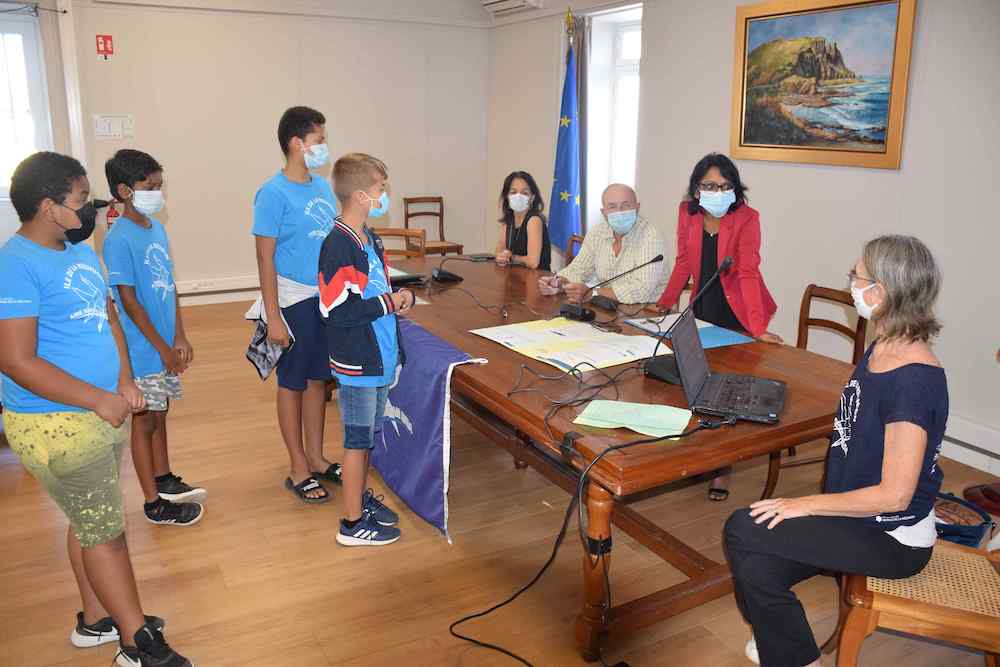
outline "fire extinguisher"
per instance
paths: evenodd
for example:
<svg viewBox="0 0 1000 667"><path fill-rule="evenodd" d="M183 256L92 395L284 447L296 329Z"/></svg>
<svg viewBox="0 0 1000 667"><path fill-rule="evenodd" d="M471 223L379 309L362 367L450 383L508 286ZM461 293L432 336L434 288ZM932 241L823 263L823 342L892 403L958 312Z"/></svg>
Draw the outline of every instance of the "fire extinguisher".
<svg viewBox="0 0 1000 667"><path fill-rule="evenodd" d="M109 230L115 222L116 218L120 216L120 214L117 209L116 203L112 201L109 204L107 208L106 219L106 225Z"/></svg>

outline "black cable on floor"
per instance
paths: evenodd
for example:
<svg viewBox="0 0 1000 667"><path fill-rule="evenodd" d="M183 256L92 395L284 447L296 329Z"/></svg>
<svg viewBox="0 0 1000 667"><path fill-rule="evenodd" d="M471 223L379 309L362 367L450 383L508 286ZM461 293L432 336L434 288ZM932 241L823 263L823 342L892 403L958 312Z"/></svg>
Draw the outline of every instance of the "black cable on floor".
<svg viewBox="0 0 1000 667"><path fill-rule="evenodd" d="M452 623L449 627L449 632L455 637L481 647L500 652L529 667L534 667L529 661L509 650L497 645L481 641L460 633L454 629L460 625L469 621L486 616L511 603L537 583L553 563L563 542L568 529L569 519L575 507L579 507L578 526L581 541L586 554L588 549L585 534L585 514L583 508L583 495L587 478L591 469L609 453L645 444L650 444L667 440L685 438L699 431L733 424L733 419L720 422L708 422L700 421L695 427L680 433L666 436L645 438L610 446L589 462L579 476L577 491L571 499L549 557L532 579L507 599L483 611L468 615ZM604 555L600 554L597 562L604 567L608 606L605 611L610 610L611 590ZM602 656L597 652L601 663L607 667Z"/></svg>

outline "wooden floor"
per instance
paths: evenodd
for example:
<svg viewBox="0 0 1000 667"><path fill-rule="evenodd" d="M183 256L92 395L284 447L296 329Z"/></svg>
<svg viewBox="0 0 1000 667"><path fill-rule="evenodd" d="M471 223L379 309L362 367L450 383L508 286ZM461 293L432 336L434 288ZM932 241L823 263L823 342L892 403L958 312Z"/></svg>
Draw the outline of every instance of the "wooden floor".
<svg viewBox="0 0 1000 667"><path fill-rule="evenodd" d="M516 471L510 458L458 420L454 425L450 502L452 545L388 494L388 499L401 513L402 540L386 548L346 549L334 543L339 503L303 506L282 487L287 464L274 413L274 380L263 385L243 355L251 327L241 319L245 303L185 308L187 328L196 350L194 365L184 379L185 398L174 405L168 424L175 472L210 489L205 520L193 528L155 526L143 521L139 491L129 458L122 463L129 541L146 611L167 618L166 637L199 667L313 665L512 665L511 659L454 640L447 631L451 620L495 604L525 583L547 558L569 497L531 470ZM5 446L0 461L0 666L109 665L115 648L75 649L67 640L79 604L64 548L66 520ZM572 640L572 625L581 600L579 544L574 529L548 574L533 590L503 611L465 627L479 638L506 646L538 665L581 665ZM742 652L750 631L742 622L730 595L653 627L628 640L608 643L607 661L627 660L633 667L749 665ZM710 503L701 484L643 501L640 506L651 518L716 559L721 559L720 532L727 513L754 500L765 480L764 460L738 468L728 503ZM981 666L979 653L878 632L863 645L862 665ZM682 576L619 532L615 539L612 582L615 600L627 600L680 580ZM818 637L825 640L834 623L835 589L830 579L817 578L797 588ZM808 494L818 482L817 465L784 471L777 492L784 495ZM994 478L951 461L943 461L948 490ZM340 455L338 411L333 403L327 419L328 454L336 461Z"/></svg>

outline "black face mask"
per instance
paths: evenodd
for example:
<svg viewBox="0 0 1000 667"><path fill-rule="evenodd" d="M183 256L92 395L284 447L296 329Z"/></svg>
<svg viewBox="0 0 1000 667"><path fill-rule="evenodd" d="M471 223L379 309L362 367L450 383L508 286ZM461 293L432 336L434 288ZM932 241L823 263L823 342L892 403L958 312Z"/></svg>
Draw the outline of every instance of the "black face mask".
<svg viewBox="0 0 1000 667"><path fill-rule="evenodd" d="M69 229L65 230L66 239L72 244L77 244L90 238L93 233L96 224L97 210L90 201L79 209L74 211L76 215L81 222L81 227L77 229Z"/></svg>

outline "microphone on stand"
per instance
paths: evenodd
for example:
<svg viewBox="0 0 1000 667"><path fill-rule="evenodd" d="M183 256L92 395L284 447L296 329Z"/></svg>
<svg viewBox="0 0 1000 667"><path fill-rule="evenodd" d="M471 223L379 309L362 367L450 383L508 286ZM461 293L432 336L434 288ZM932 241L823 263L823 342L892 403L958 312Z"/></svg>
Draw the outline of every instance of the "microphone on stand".
<svg viewBox="0 0 1000 667"><path fill-rule="evenodd" d="M581 304L565 303L560 308L560 315L568 319L586 322L594 320L596 316L595 312L591 309L583 307ZM654 263L663 261L663 255L659 254L650 260L612 277L591 287L592 292L625 275Z"/></svg>
<svg viewBox="0 0 1000 667"><path fill-rule="evenodd" d="M665 338L669 338L673 330L682 318L702 297L705 293L719 278L721 274L728 272L733 262L732 256L726 256L718 268L710 278L690 300L687 306L674 321L666 331L657 335L657 342L651 356L642 363L643 374L670 384L682 384L674 355L665 355L661 357L655 356L659 346Z"/></svg>

